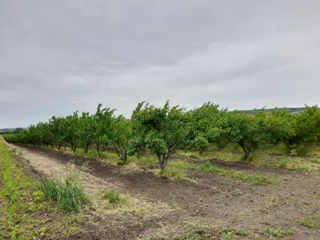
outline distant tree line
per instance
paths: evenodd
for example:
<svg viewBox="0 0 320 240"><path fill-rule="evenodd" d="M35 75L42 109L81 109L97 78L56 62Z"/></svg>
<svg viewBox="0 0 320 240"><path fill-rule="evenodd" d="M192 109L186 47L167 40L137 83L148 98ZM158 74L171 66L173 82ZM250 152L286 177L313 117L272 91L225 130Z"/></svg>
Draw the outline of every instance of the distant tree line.
<svg viewBox="0 0 320 240"><path fill-rule="evenodd" d="M0 129L0 134L14 133L18 133L24 130L24 129L19 127L17 128L12 128Z"/></svg>
<svg viewBox="0 0 320 240"><path fill-rule="evenodd" d="M223 148L230 143L236 143L243 151L243 160L249 160L251 155L260 145L281 143L285 145L287 154L291 154L294 149L303 144L312 144L320 142L320 109L316 106L306 106L304 111L292 114L286 109L276 109L272 111L256 111L251 114L235 112L229 112L225 109L220 109L218 105L209 102L188 112L180 106L170 106L168 101L163 107L158 107L142 101L133 112L130 120L121 115L115 115L115 110L110 108L104 108L99 104L94 114L75 112L71 115L64 117L53 116L48 122L41 122L35 125L31 125L28 130L23 130L16 134L5 135L6 140L13 143L18 143L54 147L60 150L66 147L70 147L74 153L78 148L82 148L87 152L89 148L95 148L99 157L110 147L118 154L121 164L125 164L129 155L140 154L147 152L156 156L162 169L164 169L171 155L178 150L196 149L201 154L212 144L216 144L219 148Z"/></svg>

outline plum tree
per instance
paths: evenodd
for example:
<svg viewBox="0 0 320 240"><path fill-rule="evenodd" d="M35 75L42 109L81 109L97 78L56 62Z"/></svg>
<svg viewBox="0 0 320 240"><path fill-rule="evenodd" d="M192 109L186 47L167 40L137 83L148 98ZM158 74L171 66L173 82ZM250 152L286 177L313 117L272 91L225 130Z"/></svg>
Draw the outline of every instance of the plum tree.
<svg viewBox="0 0 320 240"><path fill-rule="evenodd" d="M157 156L161 171L165 168L169 158L176 150L185 148L188 144L188 122L184 110L178 106L170 107L168 100L163 107L157 107L147 104L144 102L139 103L137 107L133 112L131 120L135 137L133 141L137 151L140 150L145 149L152 154Z"/></svg>

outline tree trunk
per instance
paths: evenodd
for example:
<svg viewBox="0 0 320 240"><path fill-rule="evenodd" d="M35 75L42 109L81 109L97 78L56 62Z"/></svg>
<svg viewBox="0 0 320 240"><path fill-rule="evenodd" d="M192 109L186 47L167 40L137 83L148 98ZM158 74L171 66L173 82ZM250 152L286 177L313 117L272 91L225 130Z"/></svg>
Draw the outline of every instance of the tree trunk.
<svg viewBox="0 0 320 240"><path fill-rule="evenodd" d="M98 144L96 144L96 149L98 153L99 158L101 158L102 154L102 152L100 148L100 145Z"/></svg>
<svg viewBox="0 0 320 240"><path fill-rule="evenodd" d="M251 151L244 146L245 145L240 145L240 146L243 150L244 154L243 159L245 161L249 159L250 152Z"/></svg>
<svg viewBox="0 0 320 240"><path fill-rule="evenodd" d="M245 160L248 160L249 158L250 152L247 148L245 151Z"/></svg>
<svg viewBox="0 0 320 240"><path fill-rule="evenodd" d="M85 153L88 153L89 145L91 144L87 143L86 142L85 149Z"/></svg>
<svg viewBox="0 0 320 240"><path fill-rule="evenodd" d="M204 152L204 149L202 148L199 149L199 154L202 156Z"/></svg>
<svg viewBox="0 0 320 240"><path fill-rule="evenodd" d="M56 146L59 152L60 152L62 147L61 144L57 144L57 146Z"/></svg>
<svg viewBox="0 0 320 240"><path fill-rule="evenodd" d="M122 149L122 154L121 158L123 166L127 161L127 151L123 150Z"/></svg>
<svg viewBox="0 0 320 240"><path fill-rule="evenodd" d="M168 154L169 155L163 154L162 155L161 154L157 155L158 157L158 159L161 171L163 171L165 169L168 159L170 155Z"/></svg>
<svg viewBox="0 0 320 240"><path fill-rule="evenodd" d="M286 145L286 155L290 156L292 154L292 150L296 147L289 143L284 144Z"/></svg>
<svg viewBox="0 0 320 240"><path fill-rule="evenodd" d="M76 152L77 146L76 144L71 144L71 148L74 154Z"/></svg>

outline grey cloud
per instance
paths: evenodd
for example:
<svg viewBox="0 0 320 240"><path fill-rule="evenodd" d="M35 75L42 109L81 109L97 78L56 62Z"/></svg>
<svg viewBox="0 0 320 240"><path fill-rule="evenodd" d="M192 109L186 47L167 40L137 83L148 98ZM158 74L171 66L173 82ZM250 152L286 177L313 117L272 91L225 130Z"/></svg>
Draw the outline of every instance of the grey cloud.
<svg viewBox="0 0 320 240"><path fill-rule="evenodd" d="M319 103L318 90L320 86L319 74L320 38L320 2L316 0L301 1L297 0L244 0L240 1L184 0L171 1L135 0L94 0L90 1L82 0L32 0L28 1L10 0L1 0L0 5L0 104L1 113L0 127L26 126L31 123L47 120L52 114L65 115L76 110L93 112L98 103L119 109L119 113L129 116L138 101L147 100L157 105L170 98L173 104L179 104L191 108L207 101L213 101L231 109L282 106L298 106Z"/></svg>

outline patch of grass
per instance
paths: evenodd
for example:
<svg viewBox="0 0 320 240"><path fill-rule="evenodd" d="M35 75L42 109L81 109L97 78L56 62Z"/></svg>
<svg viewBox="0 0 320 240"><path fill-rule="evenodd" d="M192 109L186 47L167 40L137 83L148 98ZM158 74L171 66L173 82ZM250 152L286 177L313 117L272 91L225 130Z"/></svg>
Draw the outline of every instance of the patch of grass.
<svg viewBox="0 0 320 240"><path fill-rule="evenodd" d="M299 222L300 224L308 228L320 228L320 214L317 214L313 216L307 216L300 219Z"/></svg>
<svg viewBox="0 0 320 240"><path fill-rule="evenodd" d="M307 146L301 146L295 150L292 156L288 156L284 154L285 150L285 146L280 144L278 145L270 145L262 146L254 152L252 154L252 160L249 164L254 164L264 166L281 168L285 168L290 170L303 171L311 171L320 169L320 151L319 147L313 145ZM204 161L211 158L216 158L220 160L232 162L241 160L243 153L238 149L231 146L224 149L216 149L212 151L204 152L201 156L198 152L190 151L186 152L184 151L180 151L176 154L183 156L191 157L194 156Z"/></svg>
<svg viewBox="0 0 320 240"><path fill-rule="evenodd" d="M114 190L111 190L105 193L102 197L103 200L108 200L110 204L115 205L122 205L128 202L127 201L125 198L121 197L119 192L118 191L113 189Z"/></svg>
<svg viewBox="0 0 320 240"><path fill-rule="evenodd" d="M28 176L24 172L22 168L18 167L15 157L20 155L18 151L12 152L10 156L8 151L0 139L0 166L1 170L0 175L0 239L36 239L49 238L55 234L63 233L67 228L76 226L72 225L68 225L64 223L64 217L53 202L45 200L44 195L41 190L39 182ZM6 172L9 174L2 174Z"/></svg>
<svg viewBox="0 0 320 240"><path fill-rule="evenodd" d="M233 240L235 236L232 232L224 232L222 235L221 240Z"/></svg>
<svg viewBox="0 0 320 240"><path fill-rule="evenodd" d="M144 157L131 156L130 159L131 157L132 161L137 162L147 163L158 164L158 160L155 158L151 156L142 156Z"/></svg>
<svg viewBox="0 0 320 240"><path fill-rule="evenodd" d="M178 160L170 161L169 164L170 167L179 168L190 169L194 169L196 165L197 164L194 164L190 163L185 160L181 159L176 159Z"/></svg>
<svg viewBox="0 0 320 240"><path fill-rule="evenodd" d="M65 212L79 211L82 206L88 202L88 199L84 193L83 189L79 182L78 177L75 173L68 172L64 180L63 181L53 180L49 180L43 183L42 189L44 196L48 199L52 200L57 201L60 209Z"/></svg>
<svg viewBox="0 0 320 240"><path fill-rule="evenodd" d="M185 160L180 159L171 162L170 165L171 166L178 168L193 169L202 170L218 174L218 175L230 178L241 181L248 182L254 185L262 185L273 184L277 182L277 180L273 178L270 178L265 176L254 174L250 174L238 171L220 168L211 164L211 162L207 161L201 164L194 164L190 163Z"/></svg>
<svg viewBox="0 0 320 240"><path fill-rule="evenodd" d="M239 161L243 155L242 152L238 152L222 150L217 150L215 151L205 152L201 155L197 152L192 151L188 152L179 151L178 154L179 155L190 157L192 156L205 160L213 158L217 158L224 161Z"/></svg>
<svg viewBox="0 0 320 240"><path fill-rule="evenodd" d="M185 180L187 179L186 175L184 171L180 169L175 169L167 168L163 170L158 169L156 170L155 171L156 176L163 177L165 177L172 180Z"/></svg>
<svg viewBox="0 0 320 240"><path fill-rule="evenodd" d="M248 236L248 233L244 231L238 229L230 228L226 228L228 229L224 229L220 232L222 232L222 234L227 234L232 235L229 233L231 233L236 236Z"/></svg>
<svg viewBox="0 0 320 240"><path fill-rule="evenodd" d="M292 235L294 233L290 230L286 230L276 229L270 228L266 228L264 231L271 236L279 238L283 238L283 237Z"/></svg>
<svg viewBox="0 0 320 240"><path fill-rule="evenodd" d="M92 204L96 211L102 214L121 215L125 214L142 215L154 216L158 217L163 215L171 211L173 211L168 204L160 201L158 202L151 202L146 200L144 195L138 195L132 196L128 194L124 194L120 193L115 189L109 191L100 191L93 195L91 199L92 200ZM109 201L111 198L111 204Z"/></svg>
<svg viewBox="0 0 320 240"><path fill-rule="evenodd" d="M207 231L201 228L197 228L189 232L189 233L174 237L173 240L207 240L211 239L206 232Z"/></svg>
<svg viewBox="0 0 320 240"><path fill-rule="evenodd" d="M62 185L61 183L56 181L52 179L49 180L43 183L42 187L42 191L44 195L47 199L52 199L50 200L58 201L60 194L62 190Z"/></svg>
<svg viewBox="0 0 320 240"><path fill-rule="evenodd" d="M261 156L253 161L254 164L271 167L284 168L291 170L300 171L312 171L320 169L320 158L316 157L308 157L292 156L288 156L274 155L274 156L266 154L261 154Z"/></svg>
<svg viewBox="0 0 320 240"><path fill-rule="evenodd" d="M243 173L243 172L233 170L229 170L217 167L213 165L212 165L209 161L204 163L197 166L198 169L204 170L209 172L216 173L221 176L227 177L233 179L251 183L251 184L256 185L262 185L273 184L277 182L277 180L275 179L260 175Z"/></svg>

